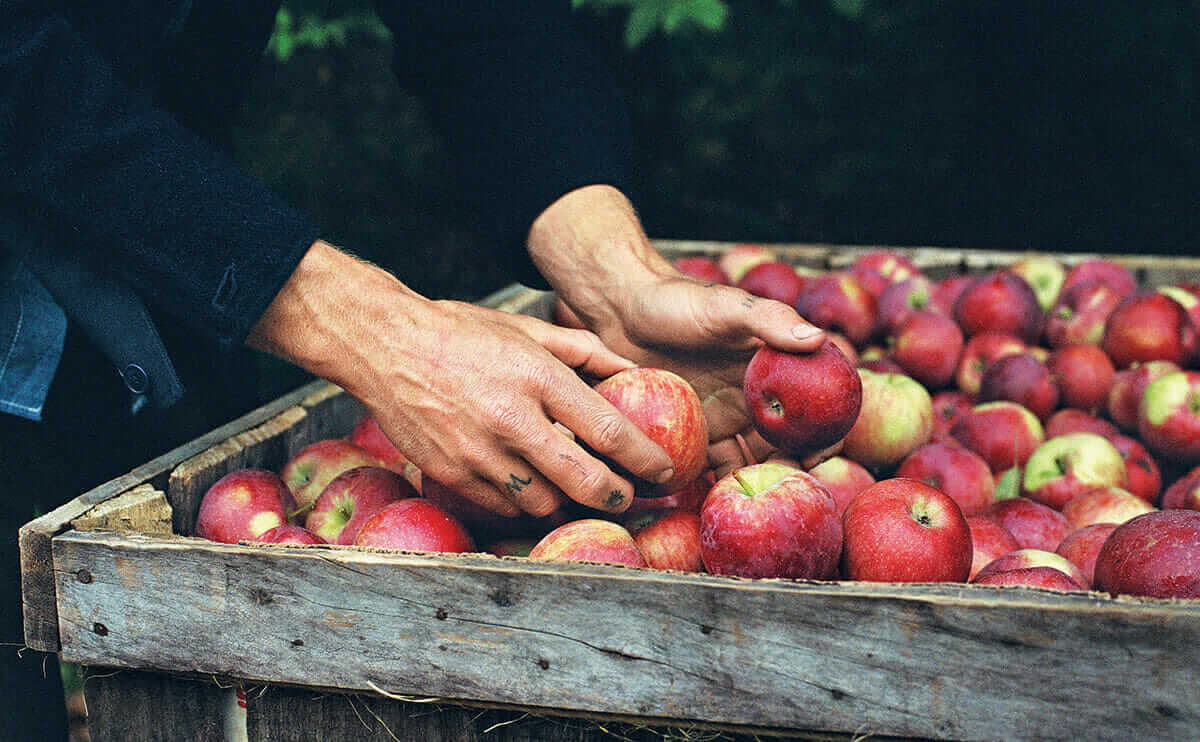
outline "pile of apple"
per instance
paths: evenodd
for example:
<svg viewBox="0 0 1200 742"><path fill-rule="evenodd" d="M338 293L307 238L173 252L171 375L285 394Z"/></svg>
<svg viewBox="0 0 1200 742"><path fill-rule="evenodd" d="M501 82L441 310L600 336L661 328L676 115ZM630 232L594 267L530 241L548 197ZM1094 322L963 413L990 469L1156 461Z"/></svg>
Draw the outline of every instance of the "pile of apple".
<svg viewBox="0 0 1200 742"><path fill-rule="evenodd" d="M698 396L685 380L665 370L644 368L620 372L596 388L662 447L674 460L677 480L662 486L638 482L638 495L625 513L610 515L572 504L545 518L506 518L490 513L415 469L366 415L346 438L319 441L302 450L277 473L248 468L228 474L204 495L195 535L224 542L327 543L412 551L487 552L500 556L599 562L757 578L923 582L952 581L1170 598L1200 597L1200 283L1140 289L1128 268L1101 258L1066 267L1051 257L1032 257L986 274L930 279L902 254L884 249L865 253L844 270L816 271L788 264L763 245L738 245L718 257L698 256L675 260L681 272L704 281L737 286L755 295L786 302L829 334L824 347L809 355L793 355L762 348L747 367L743 389L756 431L778 451L764 462L750 461L719 479L706 466L707 433ZM807 470L799 463L831 449L838 453Z"/></svg>

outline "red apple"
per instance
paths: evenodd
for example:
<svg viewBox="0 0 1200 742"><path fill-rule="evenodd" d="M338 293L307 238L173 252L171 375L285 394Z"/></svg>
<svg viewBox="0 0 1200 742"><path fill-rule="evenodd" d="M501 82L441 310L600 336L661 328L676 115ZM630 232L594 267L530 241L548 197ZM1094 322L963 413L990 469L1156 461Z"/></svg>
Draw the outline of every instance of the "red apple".
<svg viewBox="0 0 1200 742"><path fill-rule="evenodd" d="M859 375L836 346L827 341L817 351L807 354L784 353L763 344L754 355L745 371L743 385L744 394L754 426L766 441L789 455L801 457L827 448L843 438L857 420L862 403L863 389Z"/></svg>
<svg viewBox="0 0 1200 742"><path fill-rule="evenodd" d="M1064 557L1054 552L1035 548L1024 548L1004 555L984 566L976 576L976 581L994 574L1016 570L1043 567L1057 570L1071 579L1077 589L1088 589L1090 583L1080 569L1073 563Z"/></svg>
<svg viewBox="0 0 1200 742"><path fill-rule="evenodd" d="M1159 286L1156 290L1179 303L1186 311L1194 327L1200 328L1200 294L1183 286L1171 285Z"/></svg>
<svg viewBox="0 0 1200 742"><path fill-rule="evenodd" d="M701 505L715 481L715 476L713 470L708 470L688 484L669 492L664 492L660 486L641 483L635 489L635 497L623 514L631 516L646 512L677 509L698 513Z"/></svg>
<svg viewBox="0 0 1200 742"><path fill-rule="evenodd" d="M1046 364L1060 392L1060 401L1063 406L1095 413L1104 407L1115 376L1115 369L1110 359L1100 348L1094 345L1068 345L1059 348L1051 354Z"/></svg>
<svg viewBox="0 0 1200 742"><path fill-rule="evenodd" d="M940 490L913 479L893 478L878 482L860 493L850 504L843 515L844 541L842 559L842 574L846 579L885 582L965 582L970 574L972 547L970 529L962 511L954 500Z"/></svg>
<svg viewBox="0 0 1200 742"><path fill-rule="evenodd" d="M957 324L947 316L924 311L917 311L910 314L893 333L891 357L906 373L931 390L942 388L952 380L958 367L964 346L964 338Z"/></svg>
<svg viewBox="0 0 1200 742"><path fill-rule="evenodd" d="M973 399L978 395L984 371L992 363L1008 355L1027 352L1028 346L1014 335L995 333L982 333L969 338L965 343L955 375L955 380L959 390Z"/></svg>
<svg viewBox="0 0 1200 742"><path fill-rule="evenodd" d="M291 517L302 517L311 507L325 487L342 472L361 466L378 466L379 462L371 453L345 439L323 439L307 445L284 464L280 475L296 502L296 510Z"/></svg>
<svg viewBox="0 0 1200 742"><path fill-rule="evenodd" d="M279 476L273 472L255 468L244 468L226 474L210 487L202 497L195 524L194 535L217 542L232 543L257 540L262 534L287 522L287 509L292 503L291 495Z"/></svg>
<svg viewBox="0 0 1200 742"><path fill-rule="evenodd" d="M1117 595L1191 599L1200 598L1200 512L1189 510L1165 510L1139 516L1119 526L1105 542L1097 558L1095 568L1095 588Z"/></svg>
<svg viewBox="0 0 1200 742"><path fill-rule="evenodd" d="M1094 571L1096 559L1104 542L1113 531L1118 527L1119 523L1097 523L1079 528L1067 536L1056 549L1056 553L1064 557L1070 561L1077 567L1087 580L1090 587L1094 582Z"/></svg>
<svg viewBox="0 0 1200 742"><path fill-rule="evenodd" d="M663 486L669 490L687 485L703 471L707 463L708 430L700 399L690 384L677 374L663 369L641 367L621 371L596 384L595 389L668 454L674 466L674 475Z"/></svg>
<svg viewBox="0 0 1200 742"><path fill-rule="evenodd" d="M1066 291L1077 284L1098 280L1108 285L1121 296L1125 296L1133 292L1137 286L1137 282L1132 272L1127 268L1109 259L1090 259L1078 263L1070 268L1065 276L1062 291Z"/></svg>
<svg viewBox="0 0 1200 742"><path fill-rule="evenodd" d="M954 390L944 390L933 395L931 400L934 414L934 435L942 434L948 436L954 423L972 408L971 400L964 393Z"/></svg>
<svg viewBox="0 0 1200 742"><path fill-rule="evenodd" d="M1164 509L1181 509L1200 510L1200 467L1196 467L1171 484L1163 494L1160 506Z"/></svg>
<svg viewBox="0 0 1200 742"><path fill-rule="evenodd" d="M982 375L978 397L978 402L1003 401L1017 402L1044 422L1058 406L1060 393L1047 366L1029 353L1019 353L1000 358L988 366Z"/></svg>
<svg viewBox="0 0 1200 742"><path fill-rule="evenodd" d="M1032 289L1025 280L1013 273L1001 270L979 277L966 287L954 305L953 316L962 329L965 336L972 337L985 331L1013 335L1030 344L1035 343L1041 335L1043 312Z"/></svg>
<svg viewBox="0 0 1200 742"><path fill-rule="evenodd" d="M306 516L305 527L329 543L348 545L353 543L358 530L369 518L386 505L397 500L419 496L411 484L393 471L379 466L366 466L345 471L337 477L323 490Z"/></svg>
<svg viewBox="0 0 1200 742"><path fill-rule="evenodd" d="M1146 387L1139 405L1138 418L1138 430L1142 441L1154 452L1172 463L1190 465L1200 463L1200 372L1187 370L1164 374Z"/></svg>
<svg viewBox="0 0 1200 742"><path fill-rule="evenodd" d="M850 274L843 272L829 272L809 281L794 308L811 323L823 329L843 334L857 347L864 347L876 333L877 313L876 299Z"/></svg>
<svg viewBox="0 0 1200 742"><path fill-rule="evenodd" d="M1083 432L1093 433L1106 438L1111 438L1119 434L1118 429L1108 421L1078 409L1072 408L1065 408L1053 414L1046 422L1044 427L1045 437L1049 439L1070 433Z"/></svg>
<svg viewBox="0 0 1200 742"><path fill-rule="evenodd" d="M977 576L971 584L983 586L1031 587L1064 591L1079 591L1085 589L1060 570L1050 567L1041 566L1037 567L1019 568Z"/></svg>
<svg viewBox="0 0 1200 742"><path fill-rule="evenodd" d="M1109 316L1126 295L1118 292L1105 282L1095 280L1089 282L1079 283L1062 292L1054 306L1048 311L1045 321L1045 335L1047 343L1053 348L1076 344L1100 345Z"/></svg>
<svg viewBox="0 0 1200 742"><path fill-rule="evenodd" d="M841 454L869 468L888 466L896 463L929 440L933 429L932 401L926 389L912 378L899 374L879 374L860 368L858 372L863 384L862 405L857 419L844 440Z"/></svg>
<svg viewBox="0 0 1200 742"><path fill-rule="evenodd" d="M835 500L835 511L840 518L849 502L863 490L876 482L874 476L862 465L850 459L840 456L833 456L809 470L809 474L823 484Z"/></svg>
<svg viewBox="0 0 1200 742"><path fill-rule="evenodd" d="M1060 511L1071 499L1089 489L1106 486L1124 487L1128 483L1124 460L1116 449L1107 439L1095 434L1081 432L1062 435L1046 440L1030 457L1025 466L1022 483L1023 492L1031 499Z"/></svg>
<svg viewBox="0 0 1200 742"><path fill-rule="evenodd" d="M1022 548L1030 548L1053 551L1072 530L1070 523L1062 514L1051 508L1024 497L1017 497L996 502L989 511L989 515L995 519L1015 537Z"/></svg>
<svg viewBox="0 0 1200 742"><path fill-rule="evenodd" d="M703 571L700 542L700 519L697 513L677 509L643 514L623 520L623 524L633 537L636 545L648 566L655 569L694 572Z"/></svg>
<svg viewBox="0 0 1200 742"><path fill-rule="evenodd" d="M1050 256L1032 255L1015 262L1009 266L1009 270L1024 279L1036 295L1039 305L1043 312L1048 311L1055 302L1065 279L1066 270L1058 260Z"/></svg>
<svg viewBox="0 0 1200 742"><path fill-rule="evenodd" d="M549 532L534 546L529 555L531 560L554 561L580 561L623 565L633 567L647 567L646 562L629 531L618 523L602 519L584 518L566 523Z"/></svg>
<svg viewBox="0 0 1200 742"><path fill-rule="evenodd" d="M728 285L732 283L715 259L707 256L687 256L678 258L673 261L673 266L682 273L704 283L711 283Z"/></svg>
<svg viewBox="0 0 1200 742"><path fill-rule="evenodd" d="M403 476L407 467L412 465L408 460L385 435L374 417L369 413L363 415L355 424L347 437L348 441L366 451L377 459L379 464Z"/></svg>
<svg viewBox="0 0 1200 742"><path fill-rule="evenodd" d="M749 269L760 263L771 261L776 259L775 253L770 247L760 244L741 243L731 247L717 258L718 265L729 280L730 284L736 284Z"/></svg>
<svg viewBox="0 0 1200 742"><path fill-rule="evenodd" d="M952 427L950 433L958 442L984 459L993 473L997 475L1015 466L1023 466L1033 452L1043 443L1044 435L1042 427L1036 416L1019 404L1009 401L995 401L977 405L961 417Z"/></svg>
<svg viewBox="0 0 1200 742"><path fill-rule="evenodd" d="M889 357L873 358L868 357L860 360L858 367L872 372L878 374L890 374L907 375L902 367L895 361Z"/></svg>
<svg viewBox="0 0 1200 742"><path fill-rule="evenodd" d="M972 565L968 580L973 580L979 571L989 563L1006 554L1018 550L1020 546L1013 535L993 518L985 514L966 515L971 534L972 546Z"/></svg>
<svg viewBox="0 0 1200 742"><path fill-rule="evenodd" d="M773 260L757 264L749 269L736 284L737 288L741 289L753 295L783 302L791 306L796 302L809 280L802 276L790 265L781 261Z"/></svg>
<svg viewBox="0 0 1200 742"><path fill-rule="evenodd" d="M927 311L947 315L931 303L936 286L932 281L923 275L917 274L900 281L888 284L879 296L877 306L879 325L884 333L894 333L913 313Z"/></svg>
<svg viewBox="0 0 1200 742"><path fill-rule="evenodd" d="M393 550L447 552L457 553L474 551L475 547L473 540L464 526L452 516L426 499L415 497L389 503L375 513L360 527L353 543L356 546Z"/></svg>
<svg viewBox="0 0 1200 742"><path fill-rule="evenodd" d="M896 472L896 476L918 480L936 488L948 495L957 503L967 516L984 512L993 504L995 484L992 473L986 462L976 454L958 444L934 442L921 447L905 458Z"/></svg>
<svg viewBox="0 0 1200 742"><path fill-rule="evenodd" d="M874 297L878 297L889 284L905 280L920 272L909 258L894 250L886 249L875 249L858 256L847 270L849 274L855 277Z"/></svg>
<svg viewBox="0 0 1200 742"><path fill-rule="evenodd" d="M262 543L291 544L322 544L326 541L305 528L293 525L280 525L265 531L253 540Z"/></svg>
<svg viewBox="0 0 1200 742"><path fill-rule="evenodd" d="M1069 500L1062 508L1061 512L1076 530L1086 526L1101 523L1122 523L1144 513L1155 511L1155 507L1124 489L1112 486L1103 486L1087 490Z"/></svg>
<svg viewBox="0 0 1200 742"><path fill-rule="evenodd" d="M1126 466L1127 490L1150 504L1157 502L1162 486L1162 477L1158 466L1154 459L1141 443L1130 437L1116 434L1108 439L1122 456Z"/></svg>
<svg viewBox="0 0 1200 742"><path fill-rule="evenodd" d="M826 339L838 347L851 365L857 367L859 363L859 354L853 343L843 335L839 333L826 331Z"/></svg>
<svg viewBox="0 0 1200 742"><path fill-rule="evenodd" d="M1111 314L1106 325L1102 346L1117 368L1126 368L1135 362L1166 360L1183 367L1194 360L1200 341L1197 331L1186 311L1178 302L1158 292L1142 291L1128 296Z"/></svg>
<svg viewBox="0 0 1200 742"><path fill-rule="evenodd" d="M1168 361L1152 361L1144 364L1135 362L1129 368L1117 372L1107 398L1107 410L1110 418L1123 430L1133 432L1137 430L1137 410L1146 387L1156 379L1166 374L1181 370L1178 365Z"/></svg>
<svg viewBox="0 0 1200 742"><path fill-rule="evenodd" d="M956 274L944 278L938 282L931 298L931 310L948 315L952 315L954 305L965 289L975 280L975 276L968 274Z"/></svg>
<svg viewBox="0 0 1200 742"><path fill-rule="evenodd" d="M749 577L775 577L805 579L828 579L835 575L842 544L842 527L833 498L825 487L811 475L786 465L767 462L735 470L718 481L703 504L700 514L702 559L708 573Z"/></svg>

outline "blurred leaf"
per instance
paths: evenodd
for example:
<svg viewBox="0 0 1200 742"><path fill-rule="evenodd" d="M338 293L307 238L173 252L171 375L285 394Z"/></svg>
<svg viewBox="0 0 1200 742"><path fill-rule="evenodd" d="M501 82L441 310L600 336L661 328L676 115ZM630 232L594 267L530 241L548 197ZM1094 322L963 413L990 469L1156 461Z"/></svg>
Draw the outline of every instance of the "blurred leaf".
<svg viewBox="0 0 1200 742"><path fill-rule="evenodd" d="M642 2L632 8L625 30L625 42L630 49L638 46L656 30L659 18L660 8L657 2Z"/></svg>

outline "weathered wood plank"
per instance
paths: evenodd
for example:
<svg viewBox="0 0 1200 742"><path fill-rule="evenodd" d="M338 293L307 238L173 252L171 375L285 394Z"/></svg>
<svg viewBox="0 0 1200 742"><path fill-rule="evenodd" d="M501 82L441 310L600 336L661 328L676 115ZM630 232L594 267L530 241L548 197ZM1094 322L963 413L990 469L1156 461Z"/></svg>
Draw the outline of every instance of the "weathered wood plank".
<svg viewBox="0 0 1200 742"><path fill-rule="evenodd" d="M129 671L113 671L106 668L87 668L84 689L90 742L213 742L226 739L224 722L230 688L222 687L212 680L182 679L165 674Z"/></svg>
<svg viewBox="0 0 1200 742"><path fill-rule="evenodd" d="M786 730L819 730L952 739L1185 738L1200 730L1200 686L1194 680L1200 657L1200 605L959 586L915 586L752 581L585 565L554 565L487 557L380 554L330 547L283 549L71 532L54 539L64 656L77 662L234 676L252 682L317 685L360 691L374 687L396 693Z"/></svg>
<svg viewBox="0 0 1200 742"><path fill-rule="evenodd" d="M172 511L164 493L149 484L143 484L113 498L100 503L78 518L73 519L70 524L73 529L82 531L101 530L141 533L151 535L170 535L172 531Z"/></svg>

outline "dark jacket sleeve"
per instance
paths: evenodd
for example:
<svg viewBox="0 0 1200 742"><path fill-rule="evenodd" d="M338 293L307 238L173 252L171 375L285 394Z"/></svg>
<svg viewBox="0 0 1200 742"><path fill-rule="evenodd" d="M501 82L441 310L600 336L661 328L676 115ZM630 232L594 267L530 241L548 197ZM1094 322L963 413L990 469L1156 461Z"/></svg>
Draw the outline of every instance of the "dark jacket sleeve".
<svg viewBox="0 0 1200 742"><path fill-rule="evenodd" d="M396 38L395 70L401 85L427 101L435 127L447 139L458 163L461 192L468 207L477 213L498 259L515 279L532 286L545 287L524 250L527 234L534 218L561 195L587 184L609 184L628 191L630 148L629 118L614 84L577 33L568 0L499 3L488 0L448 0L443 3L415 3L379 0L379 13Z"/></svg>
<svg viewBox="0 0 1200 742"><path fill-rule="evenodd" d="M43 220L74 232L93 260L127 279L143 297L199 331L225 343L241 343L317 235L317 230L256 180L155 106L146 95L126 85L105 58L62 16L42 8L40 1L0 3L0 198L25 210L31 221Z"/></svg>

